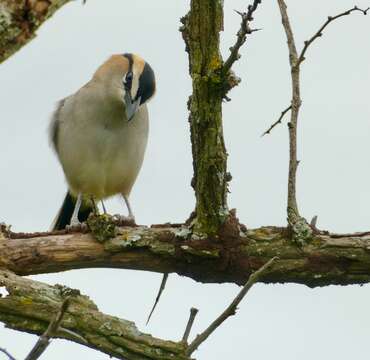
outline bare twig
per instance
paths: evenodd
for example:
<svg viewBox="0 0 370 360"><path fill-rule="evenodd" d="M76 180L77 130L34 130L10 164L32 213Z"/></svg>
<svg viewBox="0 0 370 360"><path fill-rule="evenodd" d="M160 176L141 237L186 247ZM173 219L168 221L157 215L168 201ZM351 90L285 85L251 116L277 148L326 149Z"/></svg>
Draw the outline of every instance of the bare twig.
<svg viewBox="0 0 370 360"><path fill-rule="evenodd" d="M269 127L261 136L262 138L265 135L270 134L270 133L274 127L281 123L283 118L288 111L292 109L292 105L289 105L286 109L282 111L280 116L278 120Z"/></svg>
<svg viewBox="0 0 370 360"><path fill-rule="evenodd" d="M50 323L44 334L40 336L37 342L31 351L27 356L25 360L34 360L38 359L48 346L50 343L50 339L55 335L58 330L59 326L66 311L69 305L69 296L63 302L60 309L57 314L55 318Z"/></svg>
<svg viewBox="0 0 370 360"><path fill-rule="evenodd" d="M282 23L286 34L289 53L289 58L291 69L292 90L291 113L290 123L288 123L289 129L289 150L290 154L288 182L288 202L287 207L288 217L288 221L291 226L295 224L300 217L296 197L296 173L298 164L297 157L297 126L299 111L301 105L300 90L300 67L296 66L298 59L298 55L294 38L294 35L292 30L287 12L287 7L284 0L277 0L278 2L282 19Z"/></svg>
<svg viewBox="0 0 370 360"><path fill-rule="evenodd" d="M247 282L232 302L226 309L223 313L218 316L215 321L213 321L209 327L195 338L192 343L188 347L186 353L189 356L222 324L225 320L236 313L237 307L242 300L253 285L256 282L264 275L278 257L275 257L271 259L256 271L251 274Z"/></svg>
<svg viewBox="0 0 370 360"><path fill-rule="evenodd" d="M286 34L289 53L289 59L291 70L292 91L291 112L291 118L288 124L289 130L289 144L290 152L288 184L288 202L287 206L288 222L293 231L295 239L299 242L305 242L305 239L310 237L312 230L305 219L300 216L296 198L296 175L298 163L297 158L297 129L298 117L301 104L300 91L300 65L305 59L305 55L308 48L317 38L321 36L324 29L332 22L337 19L350 14L356 11L360 12L366 15L370 8L364 10L355 6L352 8L333 17L328 17L327 21L323 24L320 28L309 40L305 41L302 51L298 54L293 33L287 11L287 7L284 0L277 0L279 6L282 19L282 23Z"/></svg>
<svg viewBox="0 0 370 360"><path fill-rule="evenodd" d="M253 19L253 13L257 10L258 6L263 0L254 0L252 4L248 6L248 12L243 12L235 11L240 15L242 20L241 23L240 28L237 33L237 39L234 45L230 49L230 54L223 66L223 73L226 75L232 66L240 57L239 50L246 40L246 36L251 33L260 30L258 29L251 29L249 24Z"/></svg>
<svg viewBox="0 0 370 360"><path fill-rule="evenodd" d="M148 317L146 322L146 326L148 324L153 313L158 303L162 293L166 285L166 283L168 279L168 273L164 273L162 279L159 290L156 297L155 301Z"/></svg>
<svg viewBox="0 0 370 360"><path fill-rule="evenodd" d="M191 308L190 310L190 314L188 322L182 339L183 342L187 343L190 332L194 322L196 316L198 312L198 309L194 308Z"/></svg>
<svg viewBox="0 0 370 360"><path fill-rule="evenodd" d="M305 59L305 54L309 47L315 40L323 35L323 30L332 22L339 18L350 15L353 12L360 12L364 15L368 15L367 14L370 9L370 7L366 9L361 9L356 6L354 6L354 7L341 13L334 16L328 16L327 20L325 22L313 36L308 40L304 42L304 46L298 58L298 60L296 66L299 66Z"/></svg>
<svg viewBox="0 0 370 360"><path fill-rule="evenodd" d="M2 348L0 348L0 352L4 353L7 357L8 355L9 360L16 360L6 349Z"/></svg>

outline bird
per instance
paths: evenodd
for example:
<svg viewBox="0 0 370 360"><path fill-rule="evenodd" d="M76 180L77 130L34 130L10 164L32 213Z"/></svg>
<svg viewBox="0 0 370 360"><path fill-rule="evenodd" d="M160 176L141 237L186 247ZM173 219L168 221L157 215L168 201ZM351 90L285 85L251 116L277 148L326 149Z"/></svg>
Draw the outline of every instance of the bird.
<svg viewBox="0 0 370 360"><path fill-rule="evenodd" d="M142 165L147 143L149 128L149 121L147 103L154 96L156 89L155 75L151 66L137 54L125 53L111 55L94 73L91 80L73 94L59 101L51 117L49 128L49 137L64 172L68 185L68 190L61 208L53 222L51 230L59 230L69 227L80 227L92 212L96 211L96 203L114 195L121 194L128 209L128 216L121 219L135 220L129 200L129 196Z"/></svg>

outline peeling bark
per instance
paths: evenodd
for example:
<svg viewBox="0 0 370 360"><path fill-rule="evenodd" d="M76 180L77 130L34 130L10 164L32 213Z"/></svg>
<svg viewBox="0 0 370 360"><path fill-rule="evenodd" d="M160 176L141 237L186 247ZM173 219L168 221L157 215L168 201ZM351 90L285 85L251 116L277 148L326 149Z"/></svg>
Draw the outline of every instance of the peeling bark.
<svg viewBox="0 0 370 360"><path fill-rule="evenodd" d="M261 281L268 283L300 283L311 287L335 284L362 284L370 281L370 233L340 235L327 233L315 234L306 245L299 247L291 241L291 235L287 228L267 227L247 230L238 234L226 234L216 239L200 240L185 226L164 225L149 228L144 226L119 228L116 235L103 243L97 242L91 234L74 233L70 234L51 235L47 233L30 235L22 234L12 234L12 238L0 238L0 267L6 268L20 275L28 275L63 271L72 269L102 267L144 270L165 273L176 273L204 283L216 283L231 282L241 285L245 283L251 273L256 270L274 255L280 257Z"/></svg>
<svg viewBox="0 0 370 360"><path fill-rule="evenodd" d="M89 347L120 359L129 360L191 360L185 353L186 343L161 340L140 332L132 322L101 313L93 302L86 296L81 295L78 290L71 289L58 285L52 286L18 276L7 270L0 270L0 286L5 286L10 295L0 298L0 321L4 322L7 327L35 334L42 334L59 309L64 299L69 296L69 306L64 315L56 337L70 340Z"/></svg>
<svg viewBox="0 0 370 360"><path fill-rule="evenodd" d="M56 11L70 0L24 0L20 1L8 0L0 0L0 63L4 61L12 55L36 36L36 31L42 23L54 14Z"/></svg>

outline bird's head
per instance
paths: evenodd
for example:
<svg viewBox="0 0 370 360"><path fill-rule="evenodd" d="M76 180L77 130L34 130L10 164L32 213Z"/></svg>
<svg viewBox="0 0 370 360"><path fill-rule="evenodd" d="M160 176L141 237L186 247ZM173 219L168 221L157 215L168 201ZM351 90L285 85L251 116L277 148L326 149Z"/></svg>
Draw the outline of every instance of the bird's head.
<svg viewBox="0 0 370 360"><path fill-rule="evenodd" d="M134 116L139 107L148 101L154 95L156 87L154 73L150 65L137 54L126 53L122 55L113 55L104 63L99 67L93 78L104 82L109 90L109 93L123 103L128 121L130 121Z"/></svg>

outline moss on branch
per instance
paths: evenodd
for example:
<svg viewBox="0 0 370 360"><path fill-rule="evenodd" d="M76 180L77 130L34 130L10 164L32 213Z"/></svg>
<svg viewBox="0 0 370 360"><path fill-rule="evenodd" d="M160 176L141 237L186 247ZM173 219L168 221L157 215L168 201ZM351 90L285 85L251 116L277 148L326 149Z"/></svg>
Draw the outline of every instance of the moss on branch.
<svg viewBox="0 0 370 360"><path fill-rule="evenodd" d="M6 268L20 275L27 275L54 272L72 269L101 267L144 270L165 273L174 272L201 282L217 283L230 282L243 285L251 273L256 270L269 259L275 256L279 257L273 268L261 281L268 283L300 283L311 287L335 284L355 284L368 282L370 278L370 233L346 234L313 233L308 242L300 246L291 241L291 232L288 228L268 227L245 230L237 234L221 234L217 239L208 239L200 241L198 236L193 234L190 227L165 224L161 226L149 227L142 226L118 228L115 236L102 244L95 240L93 235L77 233L65 234L25 234L3 233L3 240L0 236L0 267Z"/></svg>
<svg viewBox="0 0 370 360"><path fill-rule="evenodd" d="M27 0L23 1L5 0L0 0L0 63L7 59L36 36L36 31L42 23L53 15L55 11L71 0Z"/></svg>
<svg viewBox="0 0 370 360"><path fill-rule="evenodd" d="M224 142L222 122L222 102L224 95L222 69L223 62L220 52L220 39L219 34L223 27L223 2L219 0L192 0L190 12L182 19L183 25L181 29L189 57L189 70L192 80L193 91L188 103L193 159L194 176L192 182L196 197L196 207L193 222L195 231L202 234L215 235L228 217L227 194L227 183L230 177L227 171L227 154Z"/></svg>
<svg viewBox="0 0 370 360"><path fill-rule="evenodd" d="M161 340L140 332L132 322L101 313L96 306L88 297L81 295L77 292L58 285L52 286L18 276L7 270L0 270L0 287L5 287L9 293L7 296L0 298L0 321L4 322L7 327L14 329L36 334L42 334L59 309L66 295L71 299L67 310L62 319L61 326L58 331L57 337L70 340L103 352L118 359L133 360L190 360L185 354L185 344L181 342L176 342Z"/></svg>

